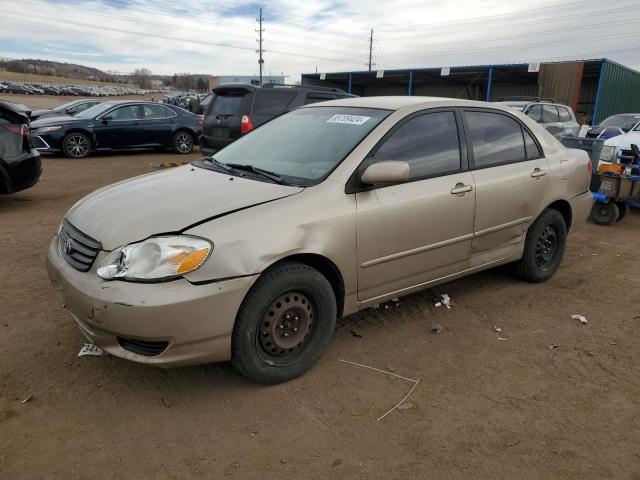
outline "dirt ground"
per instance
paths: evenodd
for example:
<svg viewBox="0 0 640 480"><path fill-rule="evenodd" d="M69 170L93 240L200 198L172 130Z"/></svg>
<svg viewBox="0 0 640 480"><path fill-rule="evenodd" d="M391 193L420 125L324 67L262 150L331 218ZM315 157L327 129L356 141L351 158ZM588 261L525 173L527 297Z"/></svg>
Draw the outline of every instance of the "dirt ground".
<svg viewBox="0 0 640 480"><path fill-rule="evenodd" d="M402 299L400 304L365 311L342 320L327 353L310 373L284 385L265 387L248 383L228 363L162 371L111 357L76 357L85 338L60 306L45 272L45 250L65 212L81 197L106 184L154 170L161 162L185 159L172 154L146 153L94 157L78 161L57 157L44 159L44 176L36 187L0 200L0 479L181 479L185 478L408 479L640 479L640 306L638 299L640 263L640 210L611 228L589 225L570 235L566 257L557 275L546 284L532 285L515 280L505 269L489 271ZM339 359L369 365L420 381L405 407L376 422L377 418L401 400L412 384L385 374L343 363ZM451 310L433 307L433 295L447 292L456 302ZM590 320L587 326L571 319L570 314L583 314ZM430 333L433 323L443 326L442 334Z"/></svg>

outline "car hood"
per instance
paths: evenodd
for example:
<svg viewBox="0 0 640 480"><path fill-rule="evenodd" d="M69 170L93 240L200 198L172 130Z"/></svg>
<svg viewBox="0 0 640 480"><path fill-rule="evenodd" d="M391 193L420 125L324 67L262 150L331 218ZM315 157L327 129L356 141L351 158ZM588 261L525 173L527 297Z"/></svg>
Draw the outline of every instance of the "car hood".
<svg viewBox="0 0 640 480"><path fill-rule="evenodd" d="M31 122L30 127L33 129L41 128L41 127L54 125L67 124L76 122L81 123L87 119L77 119L73 117L66 115L58 115L53 116L45 116L44 118L40 118ZM32 111L32 115L36 114Z"/></svg>
<svg viewBox="0 0 640 480"><path fill-rule="evenodd" d="M636 144L640 147L640 131L630 131L632 132L625 133L609 139L605 141L604 145L609 146L613 146L625 149L629 149L631 144Z"/></svg>
<svg viewBox="0 0 640 480"><path fill-rule="evenodd" d="M180 232L191 226L256 205L299 193L304 188L270 183L232 176L214 171L187 165L126 180L99 190L80 200L67 214L66 219L81 231L102 243L103 249L110 251L125 244L142 240L156 234Z"/></svg>
<svg viewBox="0 0 640 480"><path fill-rule="evenodd" d="M616 127L601 127L593 127L588 130L587 134L602 139L606 139L614 137L622 134L623 133L621 129Z"/></svg>

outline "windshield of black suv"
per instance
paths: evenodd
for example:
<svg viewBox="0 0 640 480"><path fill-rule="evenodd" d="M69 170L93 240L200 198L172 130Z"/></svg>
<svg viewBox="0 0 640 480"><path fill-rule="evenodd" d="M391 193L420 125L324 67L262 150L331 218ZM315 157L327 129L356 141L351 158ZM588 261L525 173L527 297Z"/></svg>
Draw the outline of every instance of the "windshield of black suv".
<svg viewBox="0 0 640 480"><path fill-rule="evenodd" d="M214 154L215 160L228 165L245 174L252 171L251 167L277 175L286 183L306 186L315 185L324 179L391 111L386 110L363 108L329 106L302 108L281 116L265 124ZM213 168L213 162L204 162L198 165L206 168Z"/></svg>

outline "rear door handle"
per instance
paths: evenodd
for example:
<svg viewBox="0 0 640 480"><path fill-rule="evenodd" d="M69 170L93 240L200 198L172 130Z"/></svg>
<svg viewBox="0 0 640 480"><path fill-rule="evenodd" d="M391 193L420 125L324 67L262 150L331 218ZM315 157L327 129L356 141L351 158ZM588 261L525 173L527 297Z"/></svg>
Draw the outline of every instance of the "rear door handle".
<svg viewBox="0 0 640 480"><path fill-rule="evenodd" d="M537 168L531 173L531 177L534 178L538 178L547 175L547 171Z"/></svg>
<svg viewBox="0 0 640 480"><path fill-rule="evenodd" d="M454 188L450 190L450 193L456 195L464 194L473 190L473 187L470 185L466 185L461 183L457 183Z"/></svg>

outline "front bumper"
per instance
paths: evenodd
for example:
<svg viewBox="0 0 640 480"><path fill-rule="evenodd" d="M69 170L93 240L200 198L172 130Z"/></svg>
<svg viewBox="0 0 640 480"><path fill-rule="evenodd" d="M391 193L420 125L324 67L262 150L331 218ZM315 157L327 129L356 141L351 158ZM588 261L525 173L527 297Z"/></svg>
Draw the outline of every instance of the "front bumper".
<svg viewBox="0 0 640 480"><path fill-rule="evenodd" d="M89 272L80 272L71 267L58 251L58 236L50 244L47 256L47 265L49 277L61 300L63 307L67 309L87 339L112 355L141 363L164 367L182 366L230 360L231 356L231 334L239 306L258 275L200 285L194 285L183 279L162 283L145 284L120 281L105 281L96 276L96 268L107 253L101 252ZM169 344L160 353L153 356L132 352L130 345L137 343Z"/></svg>
<svg viewBox="0 0 640 480"><path fill-rule="evenodd" d="M587 223L594 201L593 197L590 191L587 191L568 200L571 206L572 218L572 230L579 228Z"/></svg>

